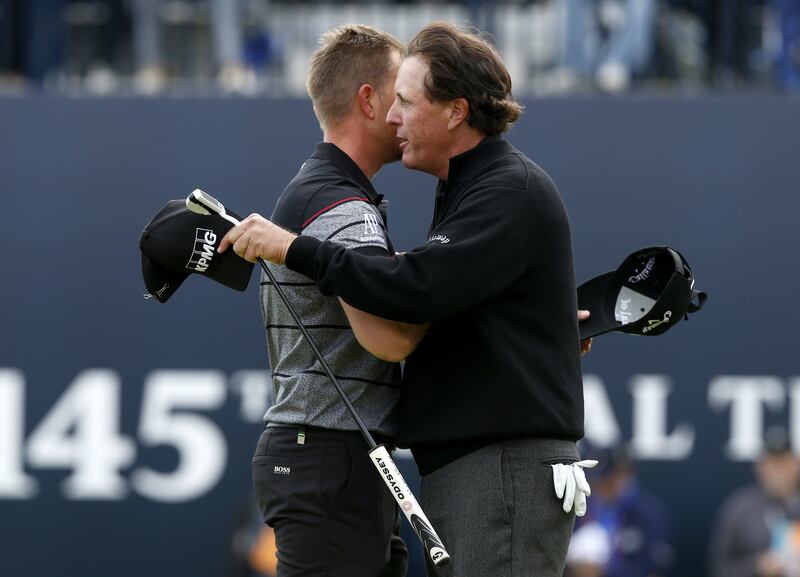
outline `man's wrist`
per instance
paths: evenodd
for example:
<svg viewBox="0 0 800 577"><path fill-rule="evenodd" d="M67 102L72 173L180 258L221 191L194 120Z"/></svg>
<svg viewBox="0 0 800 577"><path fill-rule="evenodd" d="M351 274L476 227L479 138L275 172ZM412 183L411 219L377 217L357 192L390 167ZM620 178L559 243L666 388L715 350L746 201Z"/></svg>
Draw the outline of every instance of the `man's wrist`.
<svg viewBox="0 0 800 577"><path fill-rule="evenodd" d="M287 234L286 239L281 249L279 257L281 263L285 263L287 256L289 250L294 241L299 237L292 233L289 234Z"/></svg>
<svg viewBox="0 0 800 577"><path fill-rule="evenodd" d="M308 277L314 279L314 263L317 250L321 244L320 240L310 236L305 236L301 235L296 237L288 244L285 254L285 265L292 270Z"/></svg>

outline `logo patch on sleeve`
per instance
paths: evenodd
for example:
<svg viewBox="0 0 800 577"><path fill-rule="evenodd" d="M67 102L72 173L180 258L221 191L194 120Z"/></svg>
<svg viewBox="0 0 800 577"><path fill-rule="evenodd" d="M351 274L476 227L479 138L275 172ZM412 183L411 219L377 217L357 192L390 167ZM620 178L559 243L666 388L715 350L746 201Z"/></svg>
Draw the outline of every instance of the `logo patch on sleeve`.
<svg viewBox="0 0 800 577"><path fill-rule="evenodd" d="M376 215L368 213L364 213L364 236L369 235L378 234L378 223Z"/></svg>
<svg viewBox="0 0 800 577"><path fill-rule="evenodd" d="M377 242L384 243L385 239L382 234L380 225L378 220L378 216L372 213L364 213L363 217L364 219L364 230L362 235L359 240L362 242Z"/></svg>

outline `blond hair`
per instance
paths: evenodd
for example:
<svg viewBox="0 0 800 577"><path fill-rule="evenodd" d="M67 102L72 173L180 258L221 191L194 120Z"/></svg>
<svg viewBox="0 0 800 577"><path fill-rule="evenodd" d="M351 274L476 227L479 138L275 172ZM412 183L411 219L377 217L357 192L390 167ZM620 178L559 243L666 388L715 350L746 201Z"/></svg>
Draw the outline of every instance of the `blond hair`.
<svg viewBox="0 0 800 577"><path fill-rule="evenodd" d="M307 90L312 100L315 113L323 130L342 121L349 113L353 98L362 85L369 84L377 88L385 82L393 67L392 52L401 53L403 46L394 36L367 25L349 25L331 29L320 38L320 48L312 55L307 83Z"/></svg>

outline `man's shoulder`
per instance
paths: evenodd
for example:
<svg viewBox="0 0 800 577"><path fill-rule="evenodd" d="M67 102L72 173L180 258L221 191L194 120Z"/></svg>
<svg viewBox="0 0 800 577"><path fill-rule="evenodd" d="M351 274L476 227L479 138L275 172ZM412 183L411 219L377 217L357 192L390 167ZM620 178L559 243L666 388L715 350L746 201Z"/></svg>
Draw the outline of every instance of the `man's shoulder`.
<svg viewBox="0 0 800 577"><path fill-rule="evenodd" d="M328 163L320 163L311 158L303 166L298 174L287 186L278 201L272 216L274 222L294 232L298 233L317 216L341 204L352 201L360 201L369 202L369 198L360 186ZM310 162L314 165L309 167Z"/></svg>
<svg viewBox="0 0 800 577"><path fill-rule="evenodd" d="M528 204L539 186L540 173L545 174L542 170L525 156L520 154L509 153L495 159L474 176L464 192L462 201L468 198L502 199L502 206L497 206L498 210L508 208L508 204Z"/></svg>
<svg viewBox="0 0 800 577"><path fill-rule="evenodd" d="M490 217L495 215L504 221L511 219L515 222L532 224L536 223L567 222L565 210L561 196L555 184L546 171L524 154L512 148L509 152L496 159L485 168L472 182L459 200L459 206L464 206L466 202L478 207Z"/></svg>
<svg viewBox="0 0 800 577"><path fill-rule="evenodd" d="M554 181L550 176L541 166L517 149L515 149L507 156L507 163L514 168L510 171L513 176L512 179L518 187L530 192L544 192L548 193L557 192L557 188Z"/></svg>
<svg viewBox="0 0 800 577"><path fill-rule="evenodd" d="M525 154L509 144L503 154L497 156L477 175L472 184L474 189L495 190L502 189L524 191L536 193L543 190L548 191L556 191L556 186L552 179L544 169Z"/></svg>

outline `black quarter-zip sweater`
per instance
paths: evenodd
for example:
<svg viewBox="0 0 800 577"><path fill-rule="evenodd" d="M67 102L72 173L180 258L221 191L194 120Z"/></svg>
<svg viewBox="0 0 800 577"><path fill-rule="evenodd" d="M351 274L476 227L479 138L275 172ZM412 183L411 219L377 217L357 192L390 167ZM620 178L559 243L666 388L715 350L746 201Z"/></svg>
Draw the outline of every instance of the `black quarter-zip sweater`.
<svg viewBox="0 0 800 577"><path fill-rule="evenodd" d="M475 449L503 439L531 437L579 440L583 434L583 403L575 285L569 222L556 186L542 169L499 136L487 137L477 147L450 159L448 181L439 181L434 218L427 243L398 257L370 256L309 237L299 237L290 245L286 266L315 280L323 293L338 295L355 307L382 317L412 323L433 322L430 331L406 361L401 399L399 445L411 447L421 474L426 474Z"/></svg>

